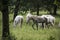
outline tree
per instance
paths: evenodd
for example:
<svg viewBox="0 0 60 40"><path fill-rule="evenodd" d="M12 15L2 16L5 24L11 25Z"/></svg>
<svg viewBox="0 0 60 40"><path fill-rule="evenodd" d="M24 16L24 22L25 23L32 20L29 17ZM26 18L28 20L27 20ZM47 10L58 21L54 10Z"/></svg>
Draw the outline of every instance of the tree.
<svg viewBox="0 0 60 40"><path fill-rule="evenodd" d="M57 9L57 5L55 3L54 6L54 10L53 14L56 15L57 13L56 14Z"/></svg>
<svg viewBox="0 0 60 40"><path fill-rule="evenodd" d="M58 0L55 0L53 5L54 7L54 13L52 14L56 15L58 13L56 13L58 6Z"/></svg>
<svg viewBox="0 0 60 40"><path fill-rule="evenodd" d="M19 7L20 1L21 0L17 0L15 5L14 14L13 21L18 14Z"/></svg>
<svg viewBox="0 0 60 40"><path fill-rule="evenodd" d="M6 40L6 38L8 38L10 33L9 32L9 17L8 6L8 0L2 0L2 7L3 7L1 11L2 11L2 18L3 22L2 31L2 40Z"/></svg>
<svg viewBox="0 0 60 40"><path fill-rule="evenodd" d="M2 9L2 0L0 0L0 12Z"/></svg>

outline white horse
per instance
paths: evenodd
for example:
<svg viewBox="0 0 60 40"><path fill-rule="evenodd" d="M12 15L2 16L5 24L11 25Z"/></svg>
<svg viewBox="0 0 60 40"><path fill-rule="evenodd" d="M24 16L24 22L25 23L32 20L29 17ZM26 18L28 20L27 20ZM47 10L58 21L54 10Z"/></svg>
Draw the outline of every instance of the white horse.
<svg viewBox="0 0 60 40"><path fill-rule="evenodd" d="M23 16L19 15L15 17L14 22L14 26L15 28L17 24L20 23L20 27L22 27L23 20Z"/></svg>
<svg viewBox="0 0 60 40"><path fill-rule="evenodd" d="M39 22L42 23L42 27L44 27L44 22L46 25L51 24L53 27L55 22L55 17L54 17L51 15L43 15L41 16L33 15L29 13L28 13L26 17L27 19L25 20L29 23L30 20L33 20L33 22L36 21L35 23L37 26ZM34 25L34 24L33 23L33 25Z"/></svg>
<svg viewBox="0 0 60 40"><path fill-rule="evenodd" d="M26 16L26 23L28 23L30 18L31 18L32 14L31 15L30 10Z"/></svg>
<svg viewBox="0 0 60 40"><path fill-rule="evenodd" d="M51 15L41 15L46 18L47 18L47 25L50 24L53 26L54 26L55 21L55 17L54 17Z"/></svg>
<svg viewBox="0 0 60 40"><path fill-rule="evenodd" d="M28 19L29 20L28 23L31 19L33 21L33 26L32 24L33 29L35 28L33 27L34 25L35 23L38 31L38 23L42 23L42 27L44 28L44 23L46 23L46 21L47 21L45 17L35 15L31 15Z"/></svg>

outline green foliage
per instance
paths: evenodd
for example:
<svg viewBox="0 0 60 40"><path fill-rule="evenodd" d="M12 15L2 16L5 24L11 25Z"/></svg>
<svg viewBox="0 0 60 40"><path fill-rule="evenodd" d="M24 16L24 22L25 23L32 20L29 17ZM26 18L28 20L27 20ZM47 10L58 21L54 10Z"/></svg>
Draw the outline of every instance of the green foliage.
<svg viewBox="0 0 60 40"><path fill-rule="evenodd" d="M2 15L0 11L0 40L1 40L2 36Z"/></svg>

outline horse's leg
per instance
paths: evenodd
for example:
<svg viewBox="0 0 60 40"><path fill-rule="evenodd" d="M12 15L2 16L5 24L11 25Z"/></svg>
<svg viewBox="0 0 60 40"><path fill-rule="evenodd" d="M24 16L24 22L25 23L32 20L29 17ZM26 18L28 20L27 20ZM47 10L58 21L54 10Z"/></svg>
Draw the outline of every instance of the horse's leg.
<svg viewBox="0 0 60 40"><path fill-rule="evenodd" d="M17 26L18 22L16 20L15 23L15 28Z"/></svg>
<svg viewBox="0 0 60 40"><path fill-rule="evenodd" d="M44 28L44 23L42 23L42 27Z"/></svg>
<svg viewBox="0 0 60 40"><path fill-rule="evenodd" d="M48 29L49 27L48 23L49 25L49 23L47 21L46 26Z"/></svg>
<svg viewBox="0 0 60 40"><path fill-rule="evenodd" d="M50 26L49 27L50 22L46 22L46 27L49 28Z"/></svg>
<svg viewBox="0 0 60 40"><path fill-rule="evenodd" d="M21 21L20 26L22 29L23 20L22 18Z"/></svg>
<svg viewBox="0 0 60 40"><path fill-rule="evenodd" d="M36 23L33 23L32 26L32 27L35 31L34 24Z"/></svg>
<svg viewBox="0 0 60 40"><path fill-rule="evenodd" d="M55 22L53 19L52 26L54 26Z"/></svg>
<svg viewBox="0 0 60 40"><path fill-rule="evenodd" d="M26 24L29 24L29 20L26 20Z"/></svg>
<svg viewBox="0 0 60 40"><path fill-rule="evenodd" d="M13 25L14 23L14 27L16 27L16 21L14 21Z"/></svg>
<svg viewBox="0 0 60 40"><path fill-rule="evenodd" d="M50 23L52 27L53 25L54 27L54 23Z"/></svg>
<svg viewBox="0 0 60 40"><path fill-rule="evenodd" d="M38 29L38 23L36 23L37 31Z"/></svg>
<svg viewBox="0 0 60 40"><path fill-rule="evenodd" d="M44 24L44 28L46 28L45 23Z"/></svg>

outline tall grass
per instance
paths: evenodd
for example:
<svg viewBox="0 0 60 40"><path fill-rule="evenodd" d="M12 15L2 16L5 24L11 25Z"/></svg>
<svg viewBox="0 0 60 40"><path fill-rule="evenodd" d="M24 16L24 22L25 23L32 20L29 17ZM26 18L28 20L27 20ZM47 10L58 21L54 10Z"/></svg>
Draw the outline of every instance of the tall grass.
<svg viewBox="0 0 60 40"><path fill-rule="evenodd" d="M0 40L1 40L2 34L2 15L0 11Z"/></svg>

